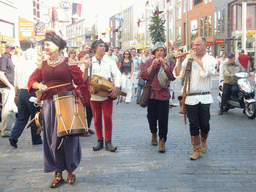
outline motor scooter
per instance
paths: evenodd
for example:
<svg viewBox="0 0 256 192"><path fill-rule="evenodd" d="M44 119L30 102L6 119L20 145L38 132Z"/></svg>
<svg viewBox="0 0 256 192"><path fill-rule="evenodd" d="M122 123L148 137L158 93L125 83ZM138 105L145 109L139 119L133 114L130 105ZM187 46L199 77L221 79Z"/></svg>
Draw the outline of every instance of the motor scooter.
<svg viewBox="0 0 256 192"><path fill-rule="evenodd" d="M224 107L224 112L227 112L229 109L240 108L244 109L243 113L244 112L246 116L250 119L254 119L256 116L256 101L254 98L255 94L255 90L247 78L249 77L249 74L245 72L240 72L235 74L235 77L239 78L238 79L238 89L233 89L233 86L231 89L231 94L229 99ZM221 81L219 87L219 97L218 95L217 99L219 102L219 107L221 107L221 101L223 93L223 81Z"/></svg>

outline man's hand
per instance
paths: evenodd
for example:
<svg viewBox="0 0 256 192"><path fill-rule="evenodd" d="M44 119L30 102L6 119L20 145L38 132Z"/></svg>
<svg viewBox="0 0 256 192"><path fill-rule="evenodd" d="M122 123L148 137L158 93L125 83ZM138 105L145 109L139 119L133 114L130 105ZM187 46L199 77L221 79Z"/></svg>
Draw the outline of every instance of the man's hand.
<svg viewBox="0 0 256 192"><path fill-rule="evenodd" d="M194 50L190 50L189 53L191 55L192 59L196 60L197 59L196 52Z"/></svg>
<svg viewBox="0 0 256 192"><path fill-rule="evenodd" d="M119 88L115 86L115 87L112 88L108 91L111 91L110 96L112 98L116 98L118 94L117 93L119 92Z"/></svg>

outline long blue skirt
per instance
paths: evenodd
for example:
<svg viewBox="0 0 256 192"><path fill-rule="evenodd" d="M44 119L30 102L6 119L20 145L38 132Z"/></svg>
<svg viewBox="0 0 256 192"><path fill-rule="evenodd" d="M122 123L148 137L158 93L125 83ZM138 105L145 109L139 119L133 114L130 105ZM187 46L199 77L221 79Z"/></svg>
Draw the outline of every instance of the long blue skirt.
<svg viewBox="0 0 256 192"><path fill-rule="evenodd" d="M44 101L42 113L42 123L44 128L43 133L43 140L44 162L44 172L53 172L61 170L74 171L78 166L81 160L82 156L81 149L80 140L78 136L66 136L60 139L57 135L58 129L58 125L57 121L55 108L54 103L52 97Z"/></svg>

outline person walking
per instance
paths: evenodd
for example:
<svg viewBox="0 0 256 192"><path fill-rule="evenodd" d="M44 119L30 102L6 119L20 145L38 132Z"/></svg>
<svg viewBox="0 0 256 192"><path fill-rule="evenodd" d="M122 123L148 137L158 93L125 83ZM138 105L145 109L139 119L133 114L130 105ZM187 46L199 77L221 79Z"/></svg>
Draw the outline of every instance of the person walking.
<svg viewBox="0 0 256 192"><path fill-rule="evenodd" d="M97 145L93 147L93 151L100 151L103 147L103 133L102 116L103 112L104 121L105 143L105 149L111 152L116 152L117 147L112 145L112 124L113 104L113 100L106 97L94 95L92 93L91 98L91 104L94 121L94 125L96 133L97 139ZM96 75L104 77L105 79L109 79L113 76L114 87L110 89L110 98L116 98L119 90L121 79L121 74L115 62L107 57L104 57L106 48L106 44L101 40L97 40L93 42L91 48L95 51L95 55L92 59L92 70L91 68L92 74L89 75Z"/></svg>
<svg viewBox="0 0 256 192"><path fill-rule="evenodd" d="M249 71L253 68L251 68L250 59L248 55L246 55L244 50L241 50L241 55L238 56L239 63L243 66L246 72L251 72Z"/></svg>
<svg viewBox="0 0 256 192"><path fill-rule="evenodd" d="M215 71L215 67L217 63L217 61L214 57L209 55L206 51L207 44L206 39L201 37L197 37L193 45L193 49L189 51L189 53L192 59L190 78L191 79L187 87L184 83L183 90L185 86L188 89L182 91L186 91L187 96L185 99L185 107L187 116L189 120L189 126L191 138L191 143L193 147L194 154L190 156L190 160L195 160L201 157L201 150L204 154L208 149L207 140L210 128L210 106L213 101L210 91L212 84L212 77ZM174 70L175 77L179 78L183 81L185 77L185 74L188 62L188 57L182 56L178 61Z"/></svg>
<svg viewBox="0 0 256 192"><path fill-rule="evenodd" d="M149 125L150 130L152 134L151 144L154 146L158 145L157 136L157 124L158 122L159 138L159 147L158 151L161 153L165 153L165 142L167 141L169 110L169 98L170 100L169 84L170 80L175 80L172 72L176 63L172 61L168 64L165 59L166 54L166 50L163 42L157 42L152 50L152 54L156 56L152 59L148 59L145 63L141 68L140 77L147 81L146 86L151 84L150 97L147 109L147 117Z"/></svg>
<svg viewBox="0 0 256 192"><path fill-rule="evenodd" d="M139 67L140 63L140 59L136 54L136 50L137 49L133 48L131 49L131 53L133 61L133 70L132 81L134 89L134 94L135 98L137 95L137 91L138 81L137 76L139 71L140 65Z"/></svg>
<svg viewBox="0 0 256 192"><path fill-rule="evenodd" d="M68 174L67 181L68 184L74 184L76 177L74 172L78 167L82 157L80 141L79 136L73 135L68 135L65 137L58 137L58 125L56 111L53 96L58 96L58 94L63 93L70 94L75 88L74 84L78 86L83 95L88 92L88 86L86 86L87 77L87 73L83 73L77 65L69 65L70 62L75 62L74 60L68 57L64 57L63 52L62 52L66 46L66 42L52 30L47 30L45 37L44 47L46 54L50 57L42 62L42 63L33 73L30 77L28 83L28 92L31 94L39 90L43 92L41 100L43 100L42 123L44 128L43 135L44 168L44 172L55 172L54 178L50 184L50 188L55 188L64 182L62 175L63 170L67 170ZM49 89L51 87L58 85L64 85L60 87Z"/></svg>
<svg viewBox="0 0 256 192"><path fill-rule="evenodd" d="M147 49L146 48L143 52L143 56L141 58L141 63L139 65L139 72L137 76L138 81L137 96L136 103L139 104L141 95L141 93L144 87L146 82L145 81L145 80L140 77L140 73L142 65L149 59L151 58L150 53L151 52Z"/></svg>
<svg viewBox="0 0 256 192"><path fill-rule="evenodd" d="M14 83L15 89L15 100L18 106L18 117L12 130L10 138L9 137L10 145L17 149L17 145L18 139L22 133L29 119L29 118L34 119L36 113L40 111L40 107L39 106L35 107L33 103L28 100L32 97L36 97L36 95L34 94L29 94L27 85L30 75L34 72L37 67L36 61L37 59L37 53L35 49L29 48L25 53L25 59L23 63L21 63L15 67L15 79ZM35 124L31 126L31 132L32 144L35 145L42 144L41 135L37 133L37 127Z"/></svg>
<svg viewBox="0 0 256 192"><path fill-rule="evenodd" d="M17 107L14 101L15 94L14 89L14 69L15 67L13 63L11 58L14 53L15 49L15 45L11 42L7 42L5 46L5 52L0 59L0 92L2 95L2 127L1 136L4 137L9 137L11 134L11 130L13 127L16 119L15 116L15 111L17 111Z"/></svg>
<svg viewBox="0 0 256 192"><path fill-rule="evenodd" d="M125 98L125 103L128 104L131 102L132 92L132 83L133 65L133 61L131 57L131 55L129 51L125 51L123 54L123 58L121 62L120 71L122 75L121 76L121 87L123 91L127 93L126 97Z"/></svg>
<svg viewBox="0 0 256 192"><path fill-rule="evenodd" d="M223 81L224 80L223 71L223 65L227 62L228 62L227 54L228 53L224 52L221 54L221 58L219 60L218 58L217 71L219 71L219 83Z"/></svg>

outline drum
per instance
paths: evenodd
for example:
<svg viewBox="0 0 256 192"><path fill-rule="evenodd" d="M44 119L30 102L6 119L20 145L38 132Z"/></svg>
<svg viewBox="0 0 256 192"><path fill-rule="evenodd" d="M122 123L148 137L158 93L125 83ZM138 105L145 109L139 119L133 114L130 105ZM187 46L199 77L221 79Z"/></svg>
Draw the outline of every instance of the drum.
<svg viewBox="0 0 256 192"><path fill-rule="evenodd" d="M55 106L56 114L58 126L58 137L61 137L69 135L83 136L88 131L86 118L85 109L79 97L76 101L72 91L61 93L53 95L53 99Z"/></svg>

